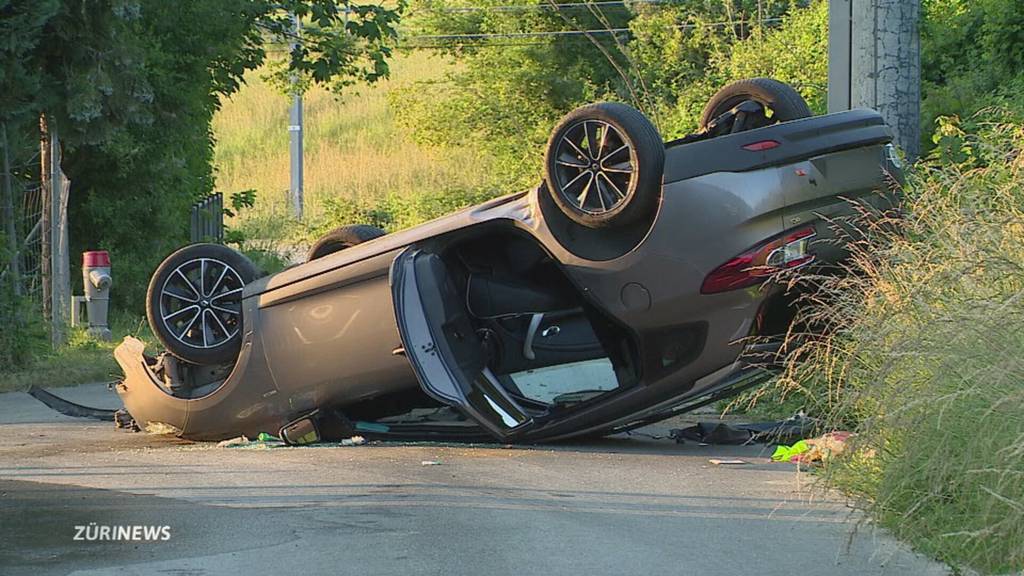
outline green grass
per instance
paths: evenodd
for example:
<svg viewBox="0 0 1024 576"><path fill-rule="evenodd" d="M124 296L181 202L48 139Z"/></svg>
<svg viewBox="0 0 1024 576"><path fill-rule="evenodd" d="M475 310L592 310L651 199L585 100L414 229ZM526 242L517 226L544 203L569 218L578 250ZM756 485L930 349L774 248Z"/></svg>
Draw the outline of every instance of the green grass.
<svg viewBox="0 0 1024 576"><path fill-rule="evenodd" d="M410 206L427 199L456 196L463 190L470 201L479 190L488 190L493 179L491 160L468 144L464 147L439 149L420 146L396 123L387 98L390 91L420 80L439 79L454 65L425 51L394 58L391 79L368 87L360 87L340 97L315 87L304 95L305 117L305 222L300 224L289 221L285 202L289 185L288 116L290 100L262 80L260 71L247 75L247 84L235 95L224 102L212 125L217 142L215 156L218 190L227 193L250 189L257 190L256 207L229 223L251 240L306 241L328 228L349 223L348 218L367 218L363 212L383 204ZM391 217L384 224L391 228L410 225L434 215L426 212L407 218Z"/></svg>
<svg viewBox="0 0 1024 576"><path fill-rule="evenodd" d="M145 318L115 314L111 320L112 342L99 342L88 337L82 328L71 328L68 343L56 351L50 350L48 340L41 336L34 344L32 358L25 366L13 371L0 372L0 392L7 391L25 390L30 386L55 387L109 381L120 378L120 369L113 358L113 350L125 336L131 335L150 343L155 342Z"/></svg>

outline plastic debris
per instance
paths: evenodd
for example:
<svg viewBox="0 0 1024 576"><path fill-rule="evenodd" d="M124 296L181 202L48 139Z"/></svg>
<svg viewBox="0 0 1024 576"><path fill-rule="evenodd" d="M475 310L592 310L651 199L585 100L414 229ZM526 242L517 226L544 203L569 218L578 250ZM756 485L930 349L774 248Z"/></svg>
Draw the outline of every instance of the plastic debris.
<svg viewBox="0 0 1024 576"><path fill-rule="evenodd" d="M423 466L438 466L442 463L438 461L434 461L426 460L421 462L422 467Z"/></svg>
<svg viewBox="0 0 1024 576"><path fill-rule="evenodd" d="M748 463L744 460L738 459L710 459L709 462L715 465L744 465Z"/></svg>
<svg viewBox="0 0 1024 576"><path fill-rule="evenodd" d="M806 452L810 449L810 445L804 439L790 446L782 445L777 446L771 458L773 461L780 462L788 462L792 461L800 455Z"/></svg>
<svg viewBox="0 0 1024 576"><path fill-rule="evenodd" d="M362 436L353 436L349 438L342 439L340 443L341 446L355 446L362 445L366 443L366 439Z"/></svg>
<svg viewBox="0 0 1024 576"><path fill-rule="evenodd" d="M265 432L260 432L256 439L261 442L281 442L281 440L277 437Z"/></svg>

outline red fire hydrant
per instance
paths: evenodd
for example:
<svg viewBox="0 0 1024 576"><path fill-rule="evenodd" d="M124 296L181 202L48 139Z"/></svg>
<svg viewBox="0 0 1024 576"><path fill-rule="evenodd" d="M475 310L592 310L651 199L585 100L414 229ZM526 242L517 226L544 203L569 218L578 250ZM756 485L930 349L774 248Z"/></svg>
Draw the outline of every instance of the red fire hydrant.
<svg viewBox="0 0 1024 576"><path fill-rule="evenodd" d="M109 293L112 282L110 259L107 251L89 251L83 253L83 269L84 291L88 321L87 333L92 337L109 342L112 336L108 325Z"/></svg>

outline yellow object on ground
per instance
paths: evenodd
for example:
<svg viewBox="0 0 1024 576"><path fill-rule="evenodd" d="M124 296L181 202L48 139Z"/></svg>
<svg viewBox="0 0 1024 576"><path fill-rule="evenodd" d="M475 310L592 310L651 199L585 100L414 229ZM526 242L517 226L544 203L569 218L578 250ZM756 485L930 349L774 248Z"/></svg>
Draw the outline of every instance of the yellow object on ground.
<svg viewBox="0 0 1024 576"><path fill-rule="evenodd" d="M787 462L791 461L796 457L810 450L811 446L807 441L802 440L790 446L778 445L771 458L773 461L780 462Z"/></svg>

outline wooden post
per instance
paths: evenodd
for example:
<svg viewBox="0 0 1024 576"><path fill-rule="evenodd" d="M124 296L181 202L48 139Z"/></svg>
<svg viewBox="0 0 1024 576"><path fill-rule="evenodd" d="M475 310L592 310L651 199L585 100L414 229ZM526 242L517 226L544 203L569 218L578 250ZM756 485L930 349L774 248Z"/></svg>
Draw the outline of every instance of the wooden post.
<svg viewBox="0 0 1024 576"><path fill-rule="evenodd" d="M51 291L52 283L51 258L51 213L50 209L52 188L50 180L51 172L49 137L48 123L45 115L40 115L40 169L41 217L40 238L41 242L40 257L40 280L42 291L42 308L44 319L50 322L52 317L51 305L52 301Z"/></svg>

